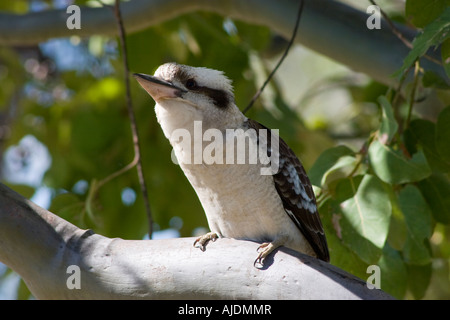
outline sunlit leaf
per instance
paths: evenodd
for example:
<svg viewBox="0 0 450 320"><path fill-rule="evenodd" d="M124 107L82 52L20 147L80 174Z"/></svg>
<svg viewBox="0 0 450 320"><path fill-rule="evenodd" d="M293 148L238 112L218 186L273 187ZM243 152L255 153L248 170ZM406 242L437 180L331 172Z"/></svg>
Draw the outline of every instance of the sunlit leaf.
<svg viewBox="0 0 450 320"><path fill-rule="evenodd" d="M337 169L336 165L341 158L344 158L344 162L348 165L350 163L354 163L354 152L349 148L345 146L341 145L327 150L321 154L314 164L310 170L308 174L312 184L321 187L324 185L328 174L330 174L333 169ZM339 164L338 167L342 167L342 161L340 166Z"/></svg>
<svg viewBox="0 0 450 320"><path fill-rule="evenodd" d="M353 197L341 203L340 209L346 219L358 235L368 242L367 244L376 247L376 252L380 254L386 240L389 229L389 223L392 209L389 196L383 184L377 177L370 175L365 175L357 188L350 177L350 186L354 195ZM352 248L362 257L367 257L366 247L361 246L361 241L351 241Z"/></svg>
<svg viewBox="0 0 450 320"><path fill-rule="evenodd" d="M362 260L344 241L343 236L340 232L342 222L344 229L348 223L342 220L342 213L340 213L339 204L331 200L326 200L319 209L322 217L322 221L327 238L330 251L330 255L331 259L330 263L347 271L354 275L363 279L367 277L367 263ZM350 228L346 228L352 230L351 226Z"/></svg>
<svg viewBox="0 0 450 320"><path fill-rule="evenodd" d="M406 158L401 151L392 148L383 144L380 141L376 140L372 142L369 148L369 154L371 166L379 178L385 182L392 184L398 184L419 181L427 177L431 174L431 170L422 151L419 151L413 155L411 159Z"/></svg>

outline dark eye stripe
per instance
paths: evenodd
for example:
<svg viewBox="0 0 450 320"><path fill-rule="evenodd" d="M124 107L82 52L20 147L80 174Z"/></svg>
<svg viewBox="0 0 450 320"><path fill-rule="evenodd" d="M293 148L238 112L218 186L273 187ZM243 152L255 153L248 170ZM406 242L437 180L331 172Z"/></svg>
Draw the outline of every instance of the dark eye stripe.
<svg viewBox="0 0 450 320"><path fill-rule="evenodd" d="M199 87L198 91L199 91L210 97L213 101L215 105L216 106L220 108L225 108L229 105L230 101L230 97L229 96L225 91L216 89L212 89L207 87Z"/></svg>
<svg viewBox="0 0 450 320"><path fill-rule="evenodd" d="M180 69L176 75L176 77L185 85L186 89L204 94L210 97L213 101L214 105L220 108L225 108L229 105L231 98L229 94L222 90L218 89L214 89L207 87L203 86L199 86L197 82L186 73L181 70Z"/></svg>

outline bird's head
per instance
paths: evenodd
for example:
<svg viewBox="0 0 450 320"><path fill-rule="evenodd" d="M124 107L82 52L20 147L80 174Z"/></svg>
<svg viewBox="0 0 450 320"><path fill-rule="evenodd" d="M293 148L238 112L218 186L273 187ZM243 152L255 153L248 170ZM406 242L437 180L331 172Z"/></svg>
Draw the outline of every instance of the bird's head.
<svg viewBox="0 0 450 320"><path fill-rule="evenodd" d="M235 105L234 100L233 88L229 79L221 71L200 67L194 67L172 63L167 63L160 66L153 76L138 73L134 75L139 83L152 97L156 103L156 114L166 136L170 135L173 130L179 128L189 128L194 121L202 121L203 129L214 128L221 130L229 128L234 128L246 118Z"/></svg>

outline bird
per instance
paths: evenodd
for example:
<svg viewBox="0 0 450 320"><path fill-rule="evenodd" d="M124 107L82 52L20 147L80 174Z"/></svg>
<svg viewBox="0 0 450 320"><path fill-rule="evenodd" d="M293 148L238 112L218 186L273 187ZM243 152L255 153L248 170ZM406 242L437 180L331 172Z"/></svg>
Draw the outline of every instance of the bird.
<svg viewBox="0 0 450 320"><path fill-rule="evenodd" d="M328 262L330 258L326 237L317 208L317 204L311 183L300 161L290 147L276 133L256 121L246 117L236 104L231 80L221 71L204 67L196 67L170 62L158 67L153 76L141 73L132 74L142 88L154 99L156 117L165 136L171 144L178 163L195 191L204 209L210 232L196 239L193 245L204 251L208 243L219 238L230 238L253 241L259 244L254 262L254 267L262 267L270 254L281 245ZM263 146L267 157L278 158L278 162L271 174L262 174L262 169L268 166L267 163L251 161L250 151ZM242 137L248 144L242 149L237 149L235 141ZM241 155L238 151L248 152L240 162L235 159ZM211 156L196 157L198 153L203 151Z"/></svg>

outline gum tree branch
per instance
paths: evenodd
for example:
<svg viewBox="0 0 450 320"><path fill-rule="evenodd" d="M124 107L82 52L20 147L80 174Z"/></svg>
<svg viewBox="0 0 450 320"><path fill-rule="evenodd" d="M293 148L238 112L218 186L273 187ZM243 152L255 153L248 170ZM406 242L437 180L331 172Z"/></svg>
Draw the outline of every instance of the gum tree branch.
<svg viewBox="0 0 450 320"><path fill-rule="evenodd" d="M82 230L50 212L37 206L0 183L0 261L19 273L35 297L39 299L263 299L392 299L389 295L378 289L368 289L365 282L329 264L285 248L278 249L273 256L267 259L268 266L263 269L254 269L253 264L258 244L253 242L229 239L220 239L208 245L205 253L192 246L194 238L184 238L164 240L128 240L107 238L88 230ZM68 271L68 267L73 265L80 267L80 289L69 289L66 282L73 273Z"/></svg>
<svg viewBox="0 0 450 320"><path fill-rule="evenodd" d="M410 49L393 33L388 23L382 19L381 29L369 30L366 26L367 14L339 2L331 0L305 0L305 6L296 41L357 71L362 72L379 81L388 84L395 84L399 81L390 76L399 68ZM298 4L297 0L189 0L132 0L121 4L125 28L130 33L150 27L188 13L198 11L208 11L252 24L265 25L286 38L290 38L295 21ZM114 18L107 8L95 8L81 7L81 30L69 30L66 26L66 21L69 15L63 10L52 10L21 15L0 13L0 45L26 45L39 43L55 37L88 36L96 34L112 36L117 34ZM427 59L419 63L424 69L433 71L448 80L442 67ZM399 24L395 24L396 28L406 40L411 41L417 32ZM440 60L436 52L430 52L429 56Z"/></svg>

